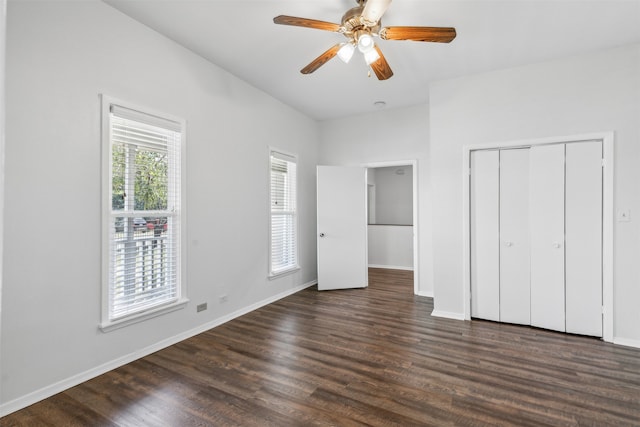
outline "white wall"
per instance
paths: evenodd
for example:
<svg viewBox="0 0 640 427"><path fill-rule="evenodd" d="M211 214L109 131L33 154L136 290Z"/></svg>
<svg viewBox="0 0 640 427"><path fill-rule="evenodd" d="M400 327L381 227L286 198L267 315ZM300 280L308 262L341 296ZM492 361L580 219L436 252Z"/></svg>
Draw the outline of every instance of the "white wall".
<svg viewBox="0 0 640 427"><path fill-rule="evenodd" d="M4 202L5 186L4 182L5 168L5 74L6 20L6 0L0 0L0 344L2 336L2 307L3 271L3 253L4 241L3 237L4 223ZM2 356L0 353L0 367Z"/></svg>
<svg viewBox="0 0 640 427"><path fill-rule="evenodd" d="M370 267L402 269L413 270L413 226L384 225L368 225L368 262Z"/></svg>
<svg viewBox="0 0 640 427"><path fill-rule="evenodd" d="M157 348L278 296L286 294L316 280L315 223L315 166L317 162L318 124L99 1L13 2L9 3L7 27L7 101L5 245L2 320L0 411L10 411ZM187 292L190 302L185 309L107 333L100 332L101 226L100 92L187 120ZM300 272L268 281L268 145L299 154ZM195 305L208 301L208 310L197 314ZM218 303L222 294L228 295L228 303Z"/></svg>
<svg viewBox="0 0 640 427"><path fill-rule="evenodd" d="M417 160L419 204L418 209L418 223L419 267L418 292L422 295L433 295L433 273L431 239L431 216L429 168L429 113L427 104L413 107L383 110L369 114L326 121L320 123L321 144L319 154L320 164L352 166L357 165L369 165L377 162L403 160Z"/></svg>
<svg viewBox="0 0 640 427"><path fill-rule="evenodd" d="M430 89L431 157L434 215L433 232L435 276L435 311L453 317L462 316L463 310L462 171L462 146L469 145L608 131L615 131L615 208L631 210L631 222L614 223L614 292L615 296L614 341L621 343L640 346L640 285L640 169L638 165L640 154L640 46L634 45L560 60L434 83Z"/></svg>
<svg viewBox="0 0 640 427"><path fill-rule="evenodd" d="M375 224L393 224L412 225L413 217L413 175L412 166L400 166L372 168L368 172L375 171L375 193L376 198L375 205L376 209L375 214L376 219ZM405 173L401 175L395 172L400 169Z"/></svg>

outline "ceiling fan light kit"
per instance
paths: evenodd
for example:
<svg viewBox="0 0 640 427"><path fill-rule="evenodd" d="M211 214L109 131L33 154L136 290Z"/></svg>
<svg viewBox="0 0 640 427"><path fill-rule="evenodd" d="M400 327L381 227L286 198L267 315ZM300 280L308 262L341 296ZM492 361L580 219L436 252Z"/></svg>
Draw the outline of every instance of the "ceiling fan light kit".
<svg viewBox="0 0 640 427"><path fill-rule="evenodd" d="M339 49L337 54L339 58L340 59L345 63L349 63L349 62L353 56L355 50L355 46L350 42L345 42L347 43L342 43L340 49Z"/></svg>
<svg viewBox="0 0 640 427"><path fill-rule="evenodd" d="M370 66L373 63L377 61L380 57L380 56L376 50L372 48L366 52L364 52L364 57L366 64Z"/></svg>
<svg viewBox="0 0 640 427"><path fill-rule="evenodd" d="M282 15L273 18L275 24L304 27L340 33L346 37L348 41L335 45L322 54L301 70L302 74L309 74L313 72L337 55L343 62L348 63L353 56L356 46L363 55L366 63L375 74L379 80L385 80L393 76L393 72L387 62L379 47L374 41L374 36L384 40L409 40L427 42L450 43L456 36L456 29L449 27L416 27L412 26L396 27L381 27L381 18L391 3L391 0L356 0L359 5L346 12L343 16L340 24L304 18Z"/></svg>
<svg viewBox="0 0 640 427"><path fill-rule="evenodd" d="M358 48L360 52L365 53L372 50L374 46L373 38L371 34L363 30L359 30L354 36L357 41Z"/></svg>

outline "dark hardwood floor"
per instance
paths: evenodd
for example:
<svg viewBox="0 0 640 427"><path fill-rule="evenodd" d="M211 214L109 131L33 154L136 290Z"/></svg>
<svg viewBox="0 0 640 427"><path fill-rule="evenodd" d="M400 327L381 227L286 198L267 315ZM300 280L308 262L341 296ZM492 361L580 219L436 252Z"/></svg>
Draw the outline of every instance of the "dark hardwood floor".
<svg viewBox="0 0 640 427"><path fill-rule="evenodd" d="M604 343L599 340L524 327L480 321L464 322L430 317L433 299L413 296L412 272L371 269L368 289L319 292L312 287L187 340L122 367L1 419L1 426L192 426L227 426L366 425L381 426L514 425L518 426L567 425L604 426L640 426L640 350Z"/></svg>

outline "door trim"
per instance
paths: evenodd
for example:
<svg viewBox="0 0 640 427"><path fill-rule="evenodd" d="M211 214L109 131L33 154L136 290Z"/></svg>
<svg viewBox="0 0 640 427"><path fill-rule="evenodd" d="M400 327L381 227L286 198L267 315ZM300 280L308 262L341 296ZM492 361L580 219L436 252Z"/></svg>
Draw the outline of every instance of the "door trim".
<svg viewBox="0 0 640 427"><path fill-rule="evenodd" d="M411 160L385 161L361 164L360 166L367 168L374 168L400 166L412 166L413 216L413 261L414 283L414 295L432 296L420 292L419 285L420 281L419 268L419 247L418 243L419 231L419 213L418 208L419 202L418 179L418 161L415 159Z"/></svg>
<svg viewBox="0 0 640 427"><path fill-rule="evenodd" d="M512 141L470 145L463 146L462 155L463 169L463 225L463 296L464 320L471 320L471 309L470 226L470 153L477 150L528 147L543 145L590 141L595 140L602 140L604 165L603 170L603 181L602 246L602 256L603 316L603 340L607 342L614 342L614 313L613 246L614 210L614 131L604 132Z"/></svg>

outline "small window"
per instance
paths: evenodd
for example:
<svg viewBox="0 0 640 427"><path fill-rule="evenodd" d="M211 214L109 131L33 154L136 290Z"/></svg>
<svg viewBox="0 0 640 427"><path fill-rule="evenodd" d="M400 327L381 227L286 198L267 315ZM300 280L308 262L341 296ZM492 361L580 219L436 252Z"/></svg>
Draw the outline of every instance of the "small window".
<svg viewBox="0 0 640 427"><path fill-rule="evenodd" d="M185 302L181 280L181 250L180 246L181 228L181 153L183 141L183 123L110 102L105 101L105 130L105 182L106 229L105 256L106 272L103 287L103 330L128 321L158 314Z"/></svg>
<svg viewBox="0 0 640 427"><path fill-rule="evenodd" d="M297 231L296 162L296 157L276 151L271 151L270 156L270 210L271 214L270 223L270 276L276 276L299 268L298 264Z"/></svg>

